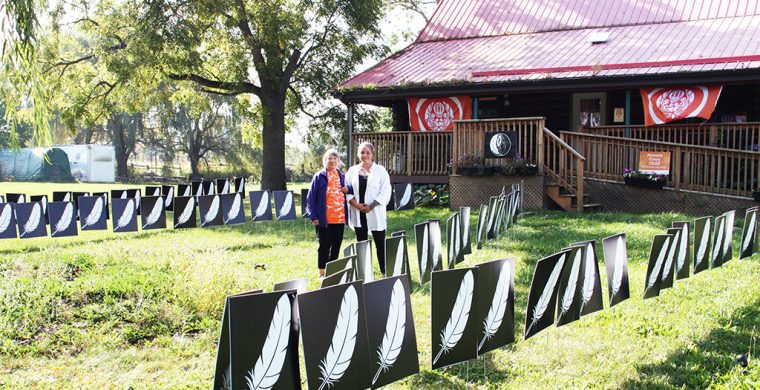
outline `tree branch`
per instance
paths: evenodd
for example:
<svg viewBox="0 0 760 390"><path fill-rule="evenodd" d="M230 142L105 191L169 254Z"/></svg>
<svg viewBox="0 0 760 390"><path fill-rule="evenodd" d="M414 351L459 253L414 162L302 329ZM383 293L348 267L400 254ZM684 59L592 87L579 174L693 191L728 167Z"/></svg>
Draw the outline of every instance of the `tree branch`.
<svg viewBox="0 0 760 390"><path fill-rule="evenodd" d="M321 114L313 114L307 111L303 103L300 95L294 87L291 84L288 88L294 95L296 98L296 102L301 112L313 119L319 119L327 117L329 115L330 109Z"/></svg>
<svg viewBox="0 0 760 390"><path fill-rule="evenodd" d="M240 83L226 82L210 79L194 74L190 73L188 74L167 74L167 77L176 81L191 81L204 87L211 88L215 90L221 90L229 92L218 92L218 94L228 94L232 96L243 93L251 93L260 96L261 94L261 88L254 84L247 82L238 82ZM210 90L205 90L208 92L213 92Z"/></svg>

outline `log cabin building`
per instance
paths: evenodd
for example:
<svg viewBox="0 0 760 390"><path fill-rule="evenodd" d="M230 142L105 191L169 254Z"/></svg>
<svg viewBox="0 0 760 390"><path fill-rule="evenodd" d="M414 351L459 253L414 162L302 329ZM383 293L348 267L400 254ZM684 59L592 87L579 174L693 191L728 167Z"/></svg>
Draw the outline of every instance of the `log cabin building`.
<svg viewBox="0 0 760 390"><path fill-rule="evenodd" d="M376 160L388 168L394 182L449 183L452 207L478 205L500 188L517 180L525 181L525 206L557 206L578 212L601 205L604 209L626 211L682 211L702 213L752 206L752 194L760 184L760 5L757 0L513 0L441 0L429 21L412 44L336 87L335 95L349 106L349 146L366 139L376 144ZM624 171L639 168L641 152L669 152L667 179L664 190L642 189L624 185ZM353 133L353 107L359 103L391 108L393 119L393 132ZM521 160L537 167L538 175L530 176L462 174L461 166L504 167ZM506 158L488 158L485 141L496 132L514 133L519 155Z"/></svg>

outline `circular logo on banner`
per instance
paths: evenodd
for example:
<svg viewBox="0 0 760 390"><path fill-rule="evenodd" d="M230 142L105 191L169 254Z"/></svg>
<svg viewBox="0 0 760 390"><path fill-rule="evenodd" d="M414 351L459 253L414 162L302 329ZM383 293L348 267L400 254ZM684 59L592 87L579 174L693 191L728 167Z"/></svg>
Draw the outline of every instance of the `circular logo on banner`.
<svg viewBox="0 0 760 390"><path fill-rule="evenodd" d="M649 108L652 119L658 123L662 123L683 118L696 116L705 107L708 97L708 91L706 87L687 87L676 89L668 89L656 88L649 93L649 99L652 103Z"/></svg>
<svg viewBox="0 0 760 390"><path fill-rule="evenodd" d="M489 148L492 154L497 157L503 157L507 155L511 151L512 145L510 138L506 134L502 133L496 133L491 139L489 144Z"/></svg>
<svg viewBox="0 0 760 390"><path fill-rule="evenodd" d="M426 99L420 99L417 105L417 111L419 114L420 126L420 130L437 131L453 130L453 121L462 116L462 107L461 103L457 97L450 97L446 98Z"/></svg>

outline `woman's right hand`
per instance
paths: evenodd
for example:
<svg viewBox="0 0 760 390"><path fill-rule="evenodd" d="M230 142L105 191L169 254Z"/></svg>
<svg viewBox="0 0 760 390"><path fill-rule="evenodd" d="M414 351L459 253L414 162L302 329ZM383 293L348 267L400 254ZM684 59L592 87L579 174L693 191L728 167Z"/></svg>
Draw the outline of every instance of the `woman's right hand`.
<svg viewBox="0 0 760 390"><path fill-rule="evenodd" d="M317 226L319 225L319 220L312 220L312 225Z"/></svg>

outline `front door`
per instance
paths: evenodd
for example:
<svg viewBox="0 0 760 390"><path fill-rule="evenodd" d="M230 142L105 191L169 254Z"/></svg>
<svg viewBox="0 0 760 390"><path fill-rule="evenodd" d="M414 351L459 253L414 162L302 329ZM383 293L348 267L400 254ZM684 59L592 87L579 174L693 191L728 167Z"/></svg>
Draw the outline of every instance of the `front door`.
<svg viewBox="0 0 760 390"><path fill-rule="evenodd" d="M606 125L606 92L598 92L596 93L579 93L573 94L573 111L571 127L572 131L577 131L581 127L596 127Z"/></svg>

